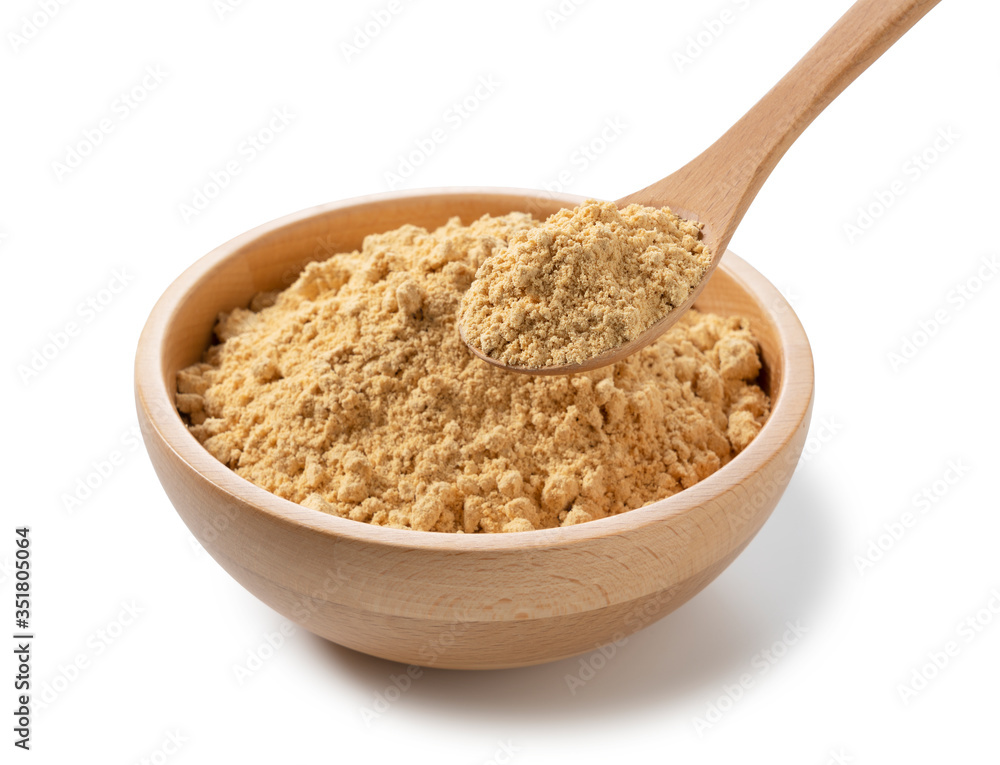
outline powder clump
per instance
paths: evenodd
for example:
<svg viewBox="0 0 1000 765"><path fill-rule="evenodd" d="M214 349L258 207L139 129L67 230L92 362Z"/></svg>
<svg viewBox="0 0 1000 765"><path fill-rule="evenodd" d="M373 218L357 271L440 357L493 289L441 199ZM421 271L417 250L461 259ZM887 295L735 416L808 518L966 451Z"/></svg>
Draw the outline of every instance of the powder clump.
<svg viewBox="0 0 1000 765"><path fill-rule="evenodd" d="M656 209L633 204L619 210L613 203L590 200L577 208L560 210L536 227L513 233L506 247L496 251L480 265L475 280L462 301L460 318L467 343L482 353L511 367L534 368L579 363L628 343L685 301L706 273L712 255L700 239L700 225L678 217L667 207Z"/></svg>
<svg viewBox="0 0 1000 765"><path fill-rule="evenodd" d="M178 373L176 402L196 438L220 461L256 485L310 509L380 526L456 533L511 532L571 525L625 512L689 487L727 463L753 439L769 415L769 398L754 383L762 362L747 320L688 311L659 341L611 367L573 376L533 377L506 372L474 357L460 338L457 325L460 302L479 265L537 225L528 214L514 213L463 224L456 217L433 232L411 225L365 238L362 249L308 265L288 290L256 297L249 309L238 308L219 317L214 343L200 362Z"/></svg>

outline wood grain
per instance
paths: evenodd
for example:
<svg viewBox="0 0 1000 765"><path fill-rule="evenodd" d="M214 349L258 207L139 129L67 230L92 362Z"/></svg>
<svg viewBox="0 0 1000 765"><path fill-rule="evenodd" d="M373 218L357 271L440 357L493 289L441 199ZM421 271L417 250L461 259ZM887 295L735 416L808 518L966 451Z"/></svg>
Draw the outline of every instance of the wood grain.
<svg viewBox="0 0 1000 765"><path fill-rule="evenodd" d="M806 337L791 307L763 277L731 253L700 296L699 308L748 316L761 344L765 367L762 380L773 400L772 416L754 442L730 464L697 485L663 501L617 516L568 528L499 535L457 535L379 528L306 509L254 486L215 460L189 433L173 405L176 371L198 360L209 342L217 313L247 304L255 292L288 285L305 263L359 247L365 235L411 223L434 227L456 214L466 219L527 209L541 215L581 202L581 198L512 190L454 189L376 196L316 207L261 226L214 250L180 276L155 305L140 339L135 364L135 393L140 424L151 461L172 503L200 543L245 588L287 618L320 635L345 646L400 662L455 668L500 668L550 661L594 649L652 623L696 594L744 548L770 514L791 477L806 436L813 395L812 358Z"/></svg>

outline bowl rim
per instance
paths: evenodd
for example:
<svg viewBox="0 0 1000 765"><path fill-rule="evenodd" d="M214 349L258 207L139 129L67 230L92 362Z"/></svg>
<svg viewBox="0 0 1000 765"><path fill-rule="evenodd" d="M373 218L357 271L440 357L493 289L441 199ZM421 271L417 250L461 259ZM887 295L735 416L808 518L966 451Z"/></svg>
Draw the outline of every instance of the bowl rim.
<svg viewBox="0 0 1000 765"><path fill-rule="evenodd" d="M503 534L467 534L378 527L301 506L257 486L216 460L191 434L174 405L172 393L164 383L163 346L179 305L190 290L225 261L253 242L279 230L336 210L418 197L446 197L473 194L542 199L576 205L592 197L510 187L438 187L366 195L310 207L261 224L216 247L184 270L165 290L154 305L138 340L135 361L135 395L140 421L145 419L144 438L154 437L187 467L233 499L275 519L335 540L348 540L369 545L456 553L562 547L636 531L704 505L738 486L729 477L757 473L780 454L811 411L815 373L810 345L800 321L781 293L753 267L728 249L718 267L756 299L777 329L781 355L786 362L768 420L753 441L726 465L698 483L671 496L617 515L571 526ZM789 366L789 358L803 361Z"/></svg>

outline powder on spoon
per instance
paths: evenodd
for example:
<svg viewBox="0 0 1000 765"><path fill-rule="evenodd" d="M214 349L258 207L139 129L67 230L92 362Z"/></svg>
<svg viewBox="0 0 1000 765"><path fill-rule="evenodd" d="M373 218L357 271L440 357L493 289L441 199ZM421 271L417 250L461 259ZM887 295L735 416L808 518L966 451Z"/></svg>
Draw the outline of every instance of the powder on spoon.
<svg viewBox="0 0 1000 765"><path fill-rule="evenodd" d="M457 324L460 302L479 266L538 225L528 214L513 213L462 224L456 217L433 232L411 225L365 238L362 249L308 265L287 291L257 295L249 306L219 316L216 340L199 363L178 373L176 402L196 438L220 461L256 485L314 510L380 526L446 532L507 532L566 526L625 512L690 487L727 463L755 437L769 414L769 397L754 383L761 365L757 343L746 320L690 311L657 342L613 366L573 376L533 377L504 371L475 357L460 339Z"/></svg>
<svg viewBox="0 0 1000 765"><path fill-rule="evenodd" d="M538 226L514 233L507 245L484 261L462 302L461 319L466 341L484 354L509 366L532 368L579 363L630 342L689 297L706 272L712 255L700 240L700 225L677 217L670 209L629 205L620 211L613 203L590 200L577 208L558 211Z"/></svg>

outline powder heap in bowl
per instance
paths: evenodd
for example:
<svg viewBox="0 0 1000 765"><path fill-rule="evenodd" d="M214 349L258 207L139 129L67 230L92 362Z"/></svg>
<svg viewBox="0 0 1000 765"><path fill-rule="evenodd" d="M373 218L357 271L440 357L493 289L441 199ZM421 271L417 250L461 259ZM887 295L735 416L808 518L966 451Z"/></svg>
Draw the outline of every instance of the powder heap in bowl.
<svg viewBox="0 0 1000 765"><path fill-rule="evenodd" d="M472 285L463 298L460 318L466 341L485 355L512 367L535 368L578 363L628 344L686 300L705 275L712 256L700 239L700 225L677 217L668 207L658 209L632 204L620 210L613 203L590 200L576 208L558 211L538 226L512 234L507 246L482 263Z"/></svg>
<svg viewBox="0 0 1000 765"><path fill-rule="evenodd" d="M461 341L457 325L460 302L482 263L537 224L528 214L514 213L463 224L456 218L433 232L413 226L366 237L362 249L309 265L285 292L257 295L250 306L219 316L215 343L200 362L178 373L177 405L205 449L244 478L277 495L319 511L381 526L445 532L511 532L571 525L628 511L687 488L726 464L757 435L769 412L769 398L754 383L762 363L747 321L689 311L662 339L614 366L574 376L534 377L507 372L477 359Z"/></svg>

